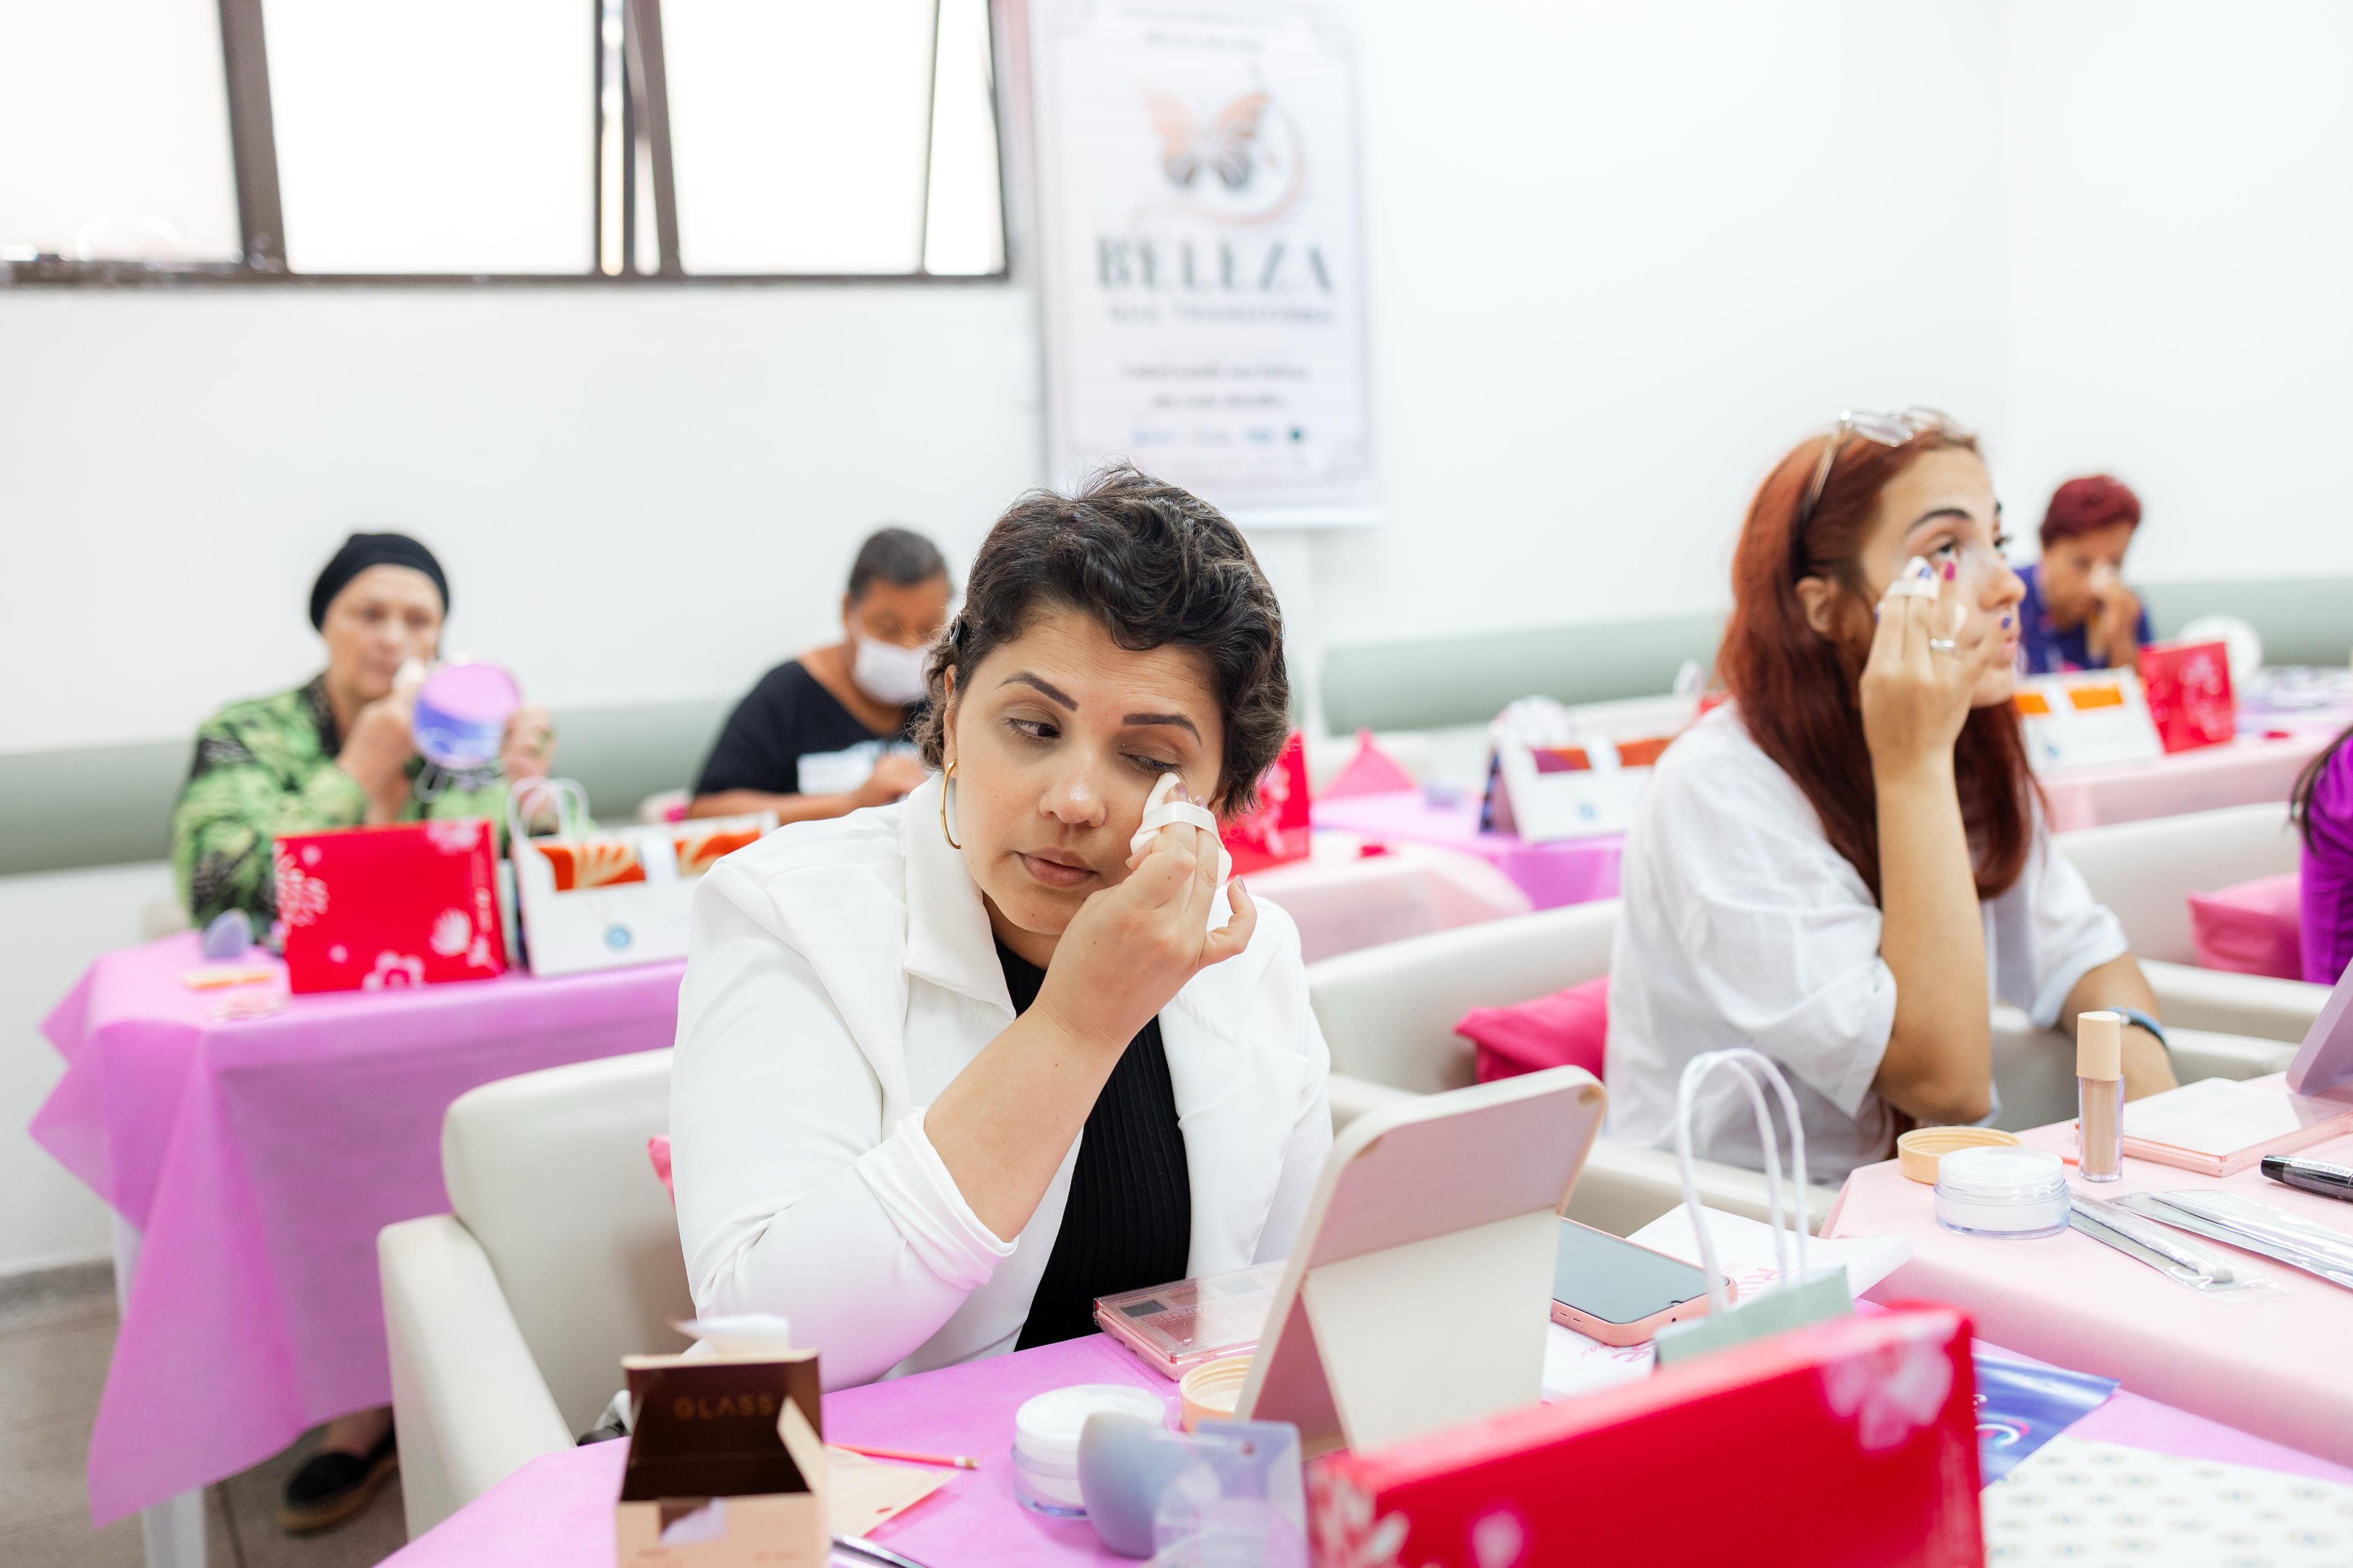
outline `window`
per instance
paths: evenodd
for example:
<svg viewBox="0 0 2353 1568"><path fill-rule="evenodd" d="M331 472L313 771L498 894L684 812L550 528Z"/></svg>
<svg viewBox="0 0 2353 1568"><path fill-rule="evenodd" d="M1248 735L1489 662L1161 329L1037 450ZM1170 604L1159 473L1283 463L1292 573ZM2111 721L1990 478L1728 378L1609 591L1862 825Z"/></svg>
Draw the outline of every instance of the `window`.
<svg viewBox="0 0 2353 1568"><path fill-rule="evenodd" d="M645 279L800 277L923 278L1002 275L1005 253L988 0L407 0L392 7L334 0L78 0L74 5L15 7L0 26L0 257L21 280L154 277Z"/></svg>
<svg viewBox="0 0 2353 1568"><path fill-rule="evenodd" d="M211 0L77 0L71 5L17 5L0 9L0 259L21 260L42 253L79 262L111 257L166 263L236 261L241 251L217 11Z"/></svg>

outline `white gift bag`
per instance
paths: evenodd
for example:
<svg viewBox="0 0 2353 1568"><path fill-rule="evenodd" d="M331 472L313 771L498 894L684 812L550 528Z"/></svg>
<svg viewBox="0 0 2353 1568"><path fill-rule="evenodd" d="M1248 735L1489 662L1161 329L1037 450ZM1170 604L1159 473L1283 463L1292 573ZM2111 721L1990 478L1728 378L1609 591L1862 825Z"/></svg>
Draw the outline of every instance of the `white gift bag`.
<svg viewBox="0 0 2353 1568"><path fill-rule="evenodd" d="M514 784L508 796L508 822L522 939L529 967L535 975L558 975L683 958L695 882L717 859L777 826L776 813L596 829L587 826L585 794L574 780L527 779ZM543 803L554 808L557 830L546 837L530 837L525 823Z"/></svg>

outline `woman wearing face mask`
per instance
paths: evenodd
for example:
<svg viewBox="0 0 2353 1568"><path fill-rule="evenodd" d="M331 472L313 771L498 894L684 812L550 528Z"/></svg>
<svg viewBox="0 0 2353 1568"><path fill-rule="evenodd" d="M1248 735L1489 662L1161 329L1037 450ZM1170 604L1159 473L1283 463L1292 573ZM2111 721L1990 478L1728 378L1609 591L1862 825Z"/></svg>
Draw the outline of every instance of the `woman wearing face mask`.
<svg viewBox="0 0 2353 1568"><path fill-rule="evenodd" d="M867 539L856 557L841 607L845 638L776 667L734 707L703 766L687 815L702 817L775 809L783 823L826 818L900 799L922 782L925 771L909 742L923 711L924 654L945 619L953 590L944 561L931 542L907 529L885 528Z"/></svg>
<svg viewBox="0 0 2353 1568"><path fill-rule="evenodd" d="M502 821L504 778L543 773L554 749L547 714L536 705L519 709L505 727L500 780L479 789L445 788L428 801L416 791L425 763L415 749L411 721L418 668L437 658L449 596L446 575L428 548L404 534L353 534L321 572L311 595L310 617L326 647L326 669L295 690L225 708L200 726L192 769L173 813L173 857L183 904L199 926L229 909L244 910L262 931L275 920L271 842L279 835L432 817L482 816Z"/></svg>
<svg viewBox="0 0 2353 1568"><path fill-rule="evenodd" d="M1779 463L1754 498L1734 559L1734 606L1718 661L1733 701L1705 717L1665 752L1625 844L1607 1055L1612 1135L1653 1148L1672 1146L1682 1068L1701 1051L1751 1045L1784 1067L1801 1109L1811 1177L1834 1184L1854 1166L1889 1157L1895 1134L1914 1122L1975 1123L1993 1115L1991 1005L2007 999L2049 1027L2093 1007L2127 1011L2123 1068L2129 1097L2174 1086L2150 994L2116 921L2049 843L2011 700L2021 584L2002 559L1999 506L1974 438L1926 411L1843 416L1831 437L1804 442ZM1738 1085L1718 1078L1695 1109L1695 1148L1703 1156L1761 1169L1751 1109Z"/></svg>
<svg viewBox="0 0 2353 1568"><path fill-rule="evenodd" d="M1142 834L1155 789L1229 815L1248 808L1290 725L1279 607L1246 544L1226 519L1187 493L1124 468L1100 476L1074 497L1032 492L998 521L975 561L966 604L932 656L924 754L945 771L895 807L786 829L722 862L698 891L676 1050L671 1122L679 1225L698 1311L782 1313L835 1387L1091 1333L1094 1297L1284 1257L1329 1144L1328 1056L1309 1005L1295 927L1235 883L1220 890L1220 847L1206 810L1182 805Z"/></svg>

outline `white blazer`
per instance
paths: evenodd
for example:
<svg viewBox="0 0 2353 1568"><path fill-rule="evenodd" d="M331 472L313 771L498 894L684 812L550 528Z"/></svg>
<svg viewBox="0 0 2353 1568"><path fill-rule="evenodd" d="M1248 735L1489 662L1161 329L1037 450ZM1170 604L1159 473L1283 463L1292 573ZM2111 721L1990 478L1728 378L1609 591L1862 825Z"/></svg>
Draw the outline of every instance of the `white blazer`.
<svg viewBox="0 0 2353 1568"><path fill-rule="evenodd" d="M676 1045L671 1108L673 1170L682 1249L698 1312L779 1312L820 1356L829 1389L987 1356L1013 1348L1059 1232L1078 1145L1075 1140L1026 1228L1008 1244L974 1215L923 1131L925 1107L1015 1017L978 888L941 832L936 777L900 805L786 827L719 862L696 893ZM1188 1274L1211 1274L1286 1256L1330 1142L1327 1048L1310 1007L1296 929L1286 913L1263 901L1249 949L1189 981L1159 1017L1188 1169L1192 1217Z"/></svg>

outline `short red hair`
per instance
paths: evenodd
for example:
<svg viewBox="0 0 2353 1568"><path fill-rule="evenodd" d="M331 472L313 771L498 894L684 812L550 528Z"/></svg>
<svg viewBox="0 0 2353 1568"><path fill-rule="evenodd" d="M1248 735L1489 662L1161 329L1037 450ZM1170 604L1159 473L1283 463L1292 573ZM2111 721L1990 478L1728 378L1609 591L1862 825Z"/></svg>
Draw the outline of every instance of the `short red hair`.
<svg viewBox="0 0 2353 1568"><path fill-rule="evenodd" d="M2052 495L2041 527L2041 539L2045 546L2120 523L2137 528L2141 520L2142 507L2135 492L2117 479L2106 475L2095 475L2067 480Z"/></svg>

